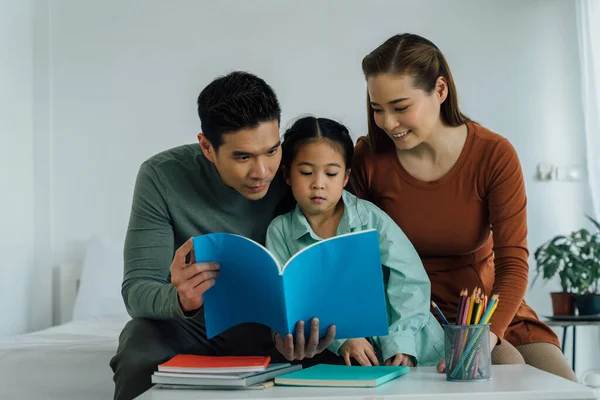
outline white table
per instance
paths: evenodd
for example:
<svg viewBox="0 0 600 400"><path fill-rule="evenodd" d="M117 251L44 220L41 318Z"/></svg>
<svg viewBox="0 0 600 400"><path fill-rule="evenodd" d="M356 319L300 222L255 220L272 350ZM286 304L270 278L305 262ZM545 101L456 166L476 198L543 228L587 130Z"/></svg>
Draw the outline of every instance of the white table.
<svg viewBox="0 0 600 400"><path fill-rule="evenodd" d="M265 390L243 390L221 391L167 389L152 388L137 399L144 400L176 400L217 399L308 400L366 399L371 400L404 400L409 399L430 400L442 398L462 400L484 400L559 399L596 399L594 390L590 388L550 374L527 365L500 365L492 367L492 380L487 382L479 382L459 383L446 381L445 374L438 374L434 367L411 368L410 372L399 378L375 388L337 388L291 387L276 386Z"/></svg>

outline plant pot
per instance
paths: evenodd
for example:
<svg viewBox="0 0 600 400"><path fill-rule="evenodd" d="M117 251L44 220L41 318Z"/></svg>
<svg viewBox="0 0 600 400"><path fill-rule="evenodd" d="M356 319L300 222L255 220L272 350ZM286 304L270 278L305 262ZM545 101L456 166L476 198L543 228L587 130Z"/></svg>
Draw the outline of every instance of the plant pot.
<svg viewBox="0 0 600 400"><path fill-rule="evenodd" d="M593 315L600 314L600 294L587 294L581 295L574 296L578 311L579 315Z"/></svg>
<svg viewBox="0 0 600 400"><path fill-rule="evenodd" d="M553 312L553 316L568 316L575 315L575 303L574 298L571 293L563 292L553 292L551 293Z"/></svg>

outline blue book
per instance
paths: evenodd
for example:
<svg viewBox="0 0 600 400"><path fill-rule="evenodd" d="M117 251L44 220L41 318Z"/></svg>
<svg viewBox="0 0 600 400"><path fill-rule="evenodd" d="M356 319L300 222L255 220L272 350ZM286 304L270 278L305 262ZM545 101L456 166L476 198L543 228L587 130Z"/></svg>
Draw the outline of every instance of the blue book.
<svg viewBox="0 0 600 400"><path fill-rule="evenodd" d="M388 324L378 233L375 229L346 234L323 240L305 248L296 254L284 265L280 265L273 254L260 244L242 236L225 233L215 233L194 237L193 242L196 262L219 262L220 274L214 286L204 294L204 309L207 335L209 339L236 325L248 322L264 324L282 335L295 334L295 323L300 320L305 321L305 334L308 338L310 330L310 320L315 317L320 321L320 337L324 336L329 325L336 325L336 339L389 335Z"/></svg>
<svg viewBox="0 0 600 400"><path fill-rule="evenodd" d="M304 369L275 377L275 385L296 386L314 386L337 387L375 387L406 374L410 368L406 366L356 366L334 365L320 364Z"/></svg>

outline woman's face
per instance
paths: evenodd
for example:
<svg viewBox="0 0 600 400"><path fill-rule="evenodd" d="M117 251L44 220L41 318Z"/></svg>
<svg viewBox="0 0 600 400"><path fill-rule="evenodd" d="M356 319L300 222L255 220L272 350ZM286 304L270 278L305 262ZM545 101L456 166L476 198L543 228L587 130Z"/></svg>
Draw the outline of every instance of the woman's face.
<svg viewBox="0 0 600 400"><path fill-rule="evenodd" d="M384 131L393 141L398 150L410 150L427 140L431 133L441 123L440 112L440 107L447 95L447 87L444 78L438 78L435 88L431 93L427 93L421 89L413 87L413 79L407 75L384 74L373 75L367 79L368 91L376 125Z"/></svg>

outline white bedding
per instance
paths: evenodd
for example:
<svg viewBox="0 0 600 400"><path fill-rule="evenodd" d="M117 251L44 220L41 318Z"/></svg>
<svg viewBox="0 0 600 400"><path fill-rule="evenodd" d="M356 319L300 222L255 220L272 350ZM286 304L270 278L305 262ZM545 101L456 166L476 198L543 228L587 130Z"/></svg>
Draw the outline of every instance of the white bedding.
<svg viewBox="0 0 600 400"><path fill-rule="evenodd" d="M0 400L23 399L62 399L66 400L85 399L112 399L114 387L109 361L116 351L119 334L129 317L123 316L74 321L40 331L8 338L0 339Z"/></svg>

